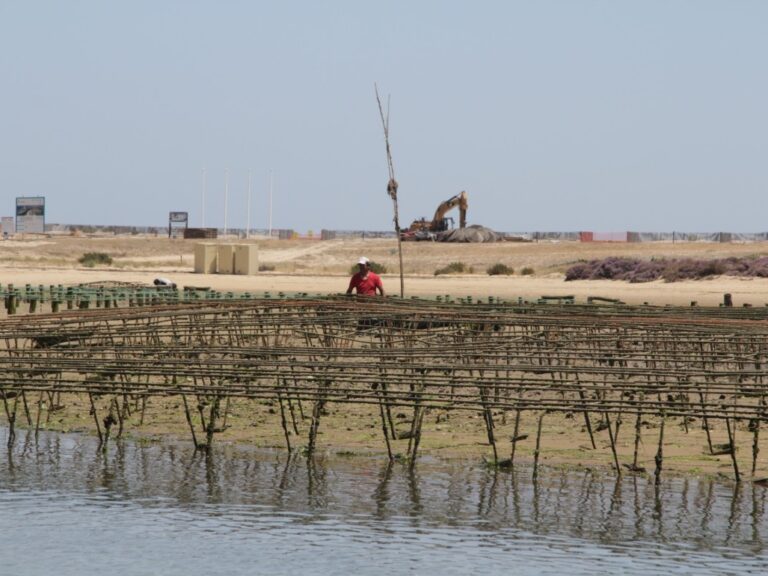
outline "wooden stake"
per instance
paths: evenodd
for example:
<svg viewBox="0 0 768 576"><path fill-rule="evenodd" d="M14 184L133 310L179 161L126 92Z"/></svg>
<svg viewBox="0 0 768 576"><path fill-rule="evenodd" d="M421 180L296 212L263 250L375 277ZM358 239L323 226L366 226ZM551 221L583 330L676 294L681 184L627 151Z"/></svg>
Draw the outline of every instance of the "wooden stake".
<svg viewBox="0 0 768 576"><path fill-rule="evenodd" d="M515 455L516 451L517 439L519 435L519 430L521 415L521 411L518 407L516 410L514 429L512 440L512 444L510 456L510 467L513 467Z"/></svg>
<svg viewBox="0 0 768 576"><path fill-rule="evenodd" d="M35 426L35 438L37 438L39 433L40 425L40 420L44 395L44 391L41 391L38 398L36 419Z"/></svg>
<svg viewBox="0 0 768 576"><path fill-rule="evenodd" d="M280 408L281 422L286 442L287 449L290 454L292 450L290 439L290 434L287 426L287 422L285 412L282 394L278 390L278 400Z"/></svg>
<svg viewBox="0 0 768 576"><path fill-rule="evenodd" d="M641 439L641 422L642 414L640 409L638 409L637 414L635 428L635 434L634 449L632 469L634 471L638 471L638 461L639 447Z"/></svg>
<svg viewBox="0 0 768 576"><path fill-rule="evenodd" d="M419 413L415 420L415 425L413 428L413 435L409 443L409 448L412 440L412 449L410 452L410 457L409 461L411 469L415 464L418 448L420 443L423 418L426 410L422 405L418 409Z"/></svg>
<svg viewBox="0 0 768 576"><path fill-rule="evenodd" d="M615 468L618 475L621 476L621 469L617 455L616 444L611 422L608 413L606 413L605 416L613 457L614 458ZM619 424L617 421L617 433Z"/></svg>
<svg viewBox="0 0 768 576"><path fill-rule="evenodd" d="M756 470L756 464L759 452L759 442L760 422L759 418L754 419L753 435L752 458L752 476L754 477Z"/></svg>
<svg viewBox="0 0 768 576"><path fill-rule="evenodd" d="M384 403L381 392L380 387L380 383L377 387L377 394L379 398L380 417L381 419L382 430L386 444L389 461L392 462L394 458L393 457L389 435L387 427L387 421L385 412Z"/></svg>
<svg viewBox="0 0 768 576"><path fill-rule="evenodd" d="M729 451L732 461L735 477L736 482L740 482L740 472L738 467L738 463L736 459L735 431L731 427L730 418L725 418L726 426L730 445L730 449ZM735 429L735 423L734 426Z"/></svg>
<svg viewBox="0 0 768 576"><path fill-rule="evenodd" d="M661 476L663 461L663 441L664 437L665 417L662 410L658 447L657 452L655 458L655 484L659 485L661 481Z"/></svg>
<svg viewBox="0 0 768 576"><path fill-rule="evenodd" d="M104 429L104 440L102 444L102 450L106 451L111 430L112 425L116 422L114 414L115 399L113 398L110 402L107 416L103 419Z"/></svg>
<svg viewBox="0 0 768 576"><path fill-rule="evenodd" d="M307 450L307 456L313 455L315 448L317 431L319 426L322 409L324 405L324 401L320 398L314 402L312 417L310 426Z"/></svg>
<svg viewBox="0 0 768 576"><path fill-rule="evenodd" d="M219 414L220 400L220 396L216 395L211 403L209 414L209 421L206 430L206 451L211 449L213 436L216 430L215 425Z"/></svg>
<svg viewBox="0 0 768 576"><path fill-rule="evenodd" d="M118 431L116 438L122 438L123 427L124 421L123 412L120 407L118 398L113 398L114 412L117 415ZM110 416L112 416L113 410L110 410Z"/></svg>
<svg viewBox="0 0 768 576"><path fill-rule="evenodd" d="M141 408L140 419L139 424L142 425L144 424L145 415L147 403L147 396L145 395L141 397Z"/></svg>
<svg viewBox="0 0 768 576"><path fill-rule="evenodd" d="M705 404L705 400L703 392L699 392L700 402L702 410L702 416L703 426L706 432L706 433L710 454L714 454L714 450L711 437L709 421L707 415Z"/></svg>
<svg viewBox="0 0 768 576"><path fill-rule="evenodd" d="M200 446L197 440L191 415L187 399L185 394L181 394L184 406L186 419L190 429L194 445L196 450L200 450Z"/></svg>
<svg viewBox="0 0 768 576"><path fill-rule="evenodd" d="M15 427L16 411L16 407L18 403L18 394L15 398L15 401L12 409L10 409L8 404L7 397L7 393L3 392L3 401L5 410L9 425L8 445L9 447L13 444L15 437Z"/></svg>
<svg viewBox="0 0 768 576"><path fill-rule="evenodd" d="M293 402L289 395L287 399L287 403L289 410L289 412L293 429L295 435L299 436L299 431L294 407Z"/></svg>
<svg viewBox="0 0 768 576"><path fill-rule="evenodd" d="M490 408L484 408L484 417L486 425L487 435L489 443L492 447L494 460L494 464L498 466L498 458L497 449L495 441L494 430L494 425L492 412Z"/></svg>
<svg viewBox="0 0 768 576"><path fill-rule="evenodd" d="M88 394L90 402L91 408L91 412L94 418L96 425L97 432L99 440L100 447L104 442L102 431L93 397L93 394L89 392Z"/></svg>
<svg viewBox="0 0 768 576"><path fill-rule="evenodd" d="M542 430L543 421L546 411L543 411L540 416L538 421L537 432L536 445L534 455L534 460L533 479L535 483L538 475L538 466L540 451L540 446Z"/></svg>
<svg viewBox="0 0 768 576"><path fill-rule="evenodd" d="M28 426L32 426L32 421L30 411L27 403L26 394L23 390L21 393L23 406Z"/></svg>
<svg viewBox="0 0 768 576"><path fill-rule="evenodd" d="M595 441L590 419L589 411L585 409L582 412L584 417L585 423L586 428L590 438L591 444L593 449L597 448ZM583 390L579 389L579 394L581 399L584 400L585 396Z"/></svg>

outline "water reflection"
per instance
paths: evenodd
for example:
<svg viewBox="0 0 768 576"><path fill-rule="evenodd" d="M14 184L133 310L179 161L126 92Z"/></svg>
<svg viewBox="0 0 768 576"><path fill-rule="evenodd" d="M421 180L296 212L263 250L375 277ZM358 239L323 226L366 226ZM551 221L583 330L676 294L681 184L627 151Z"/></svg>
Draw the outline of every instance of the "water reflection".
<svg viewBox="0 0 768 576"><path fill-rule="evenodd" d="M666 479L660 486L641 476L618 478L590 470L574 471L542 470L534 484L529 469L503 473L474 463L436 461L425 458L415 467L370 458L316 457L312 459L237 446L219 446L209 453L196 452L186 444L115 442L103 453L92 438L75 435L41 433L38 439L21 430L15 443L0 460L0 490L19 493L42 492L72 494L94 501L118 503L127 502L146 508L165 507L217 519L220 527L266 529L265 517L271 514L287 515L302 523L323 523L343 517L345 523L365 525L375 532L391 534L406 527L438 534L445 528L471 528L507 541L522 534L551 535L625 547L647 542L703 551L723 550L761 556L765 551L767 489L747 483L738 485L705 479Z"/></svg>

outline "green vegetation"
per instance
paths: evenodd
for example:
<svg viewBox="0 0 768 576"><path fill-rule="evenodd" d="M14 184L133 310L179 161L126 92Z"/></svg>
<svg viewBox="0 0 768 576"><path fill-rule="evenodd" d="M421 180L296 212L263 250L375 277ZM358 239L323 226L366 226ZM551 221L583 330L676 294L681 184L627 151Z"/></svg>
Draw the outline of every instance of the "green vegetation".
<svg viewBox="0 0 768 576"><path fill-rule="evenodd" d="M111 265L113 261L109 254L101 252L88 252L79 258L78 262L84 266L89 267L93 267L97 265Z"/></svg>
<svg viewBox="0 0 768 576"><path fill-rule="evenodd" d="M453 274L472 273L474 269L470 266L468 266L462 262L453 262L442 268L435 270L434 275L436 276L446 274Z"/></svg>
<svg viewBox="0 0 768 576"><path fill-rule="evenodd" d="M514 273L514 269L502 263L497 263L487 268L487 275L511 275Z"/></svg>
<svg viewBox="0 0 768 576"><path fill-rule="evenodd" d="M523 275L533 275L535 272L533 268L531 267L525 267L521 269L520 274Z"/></svg>

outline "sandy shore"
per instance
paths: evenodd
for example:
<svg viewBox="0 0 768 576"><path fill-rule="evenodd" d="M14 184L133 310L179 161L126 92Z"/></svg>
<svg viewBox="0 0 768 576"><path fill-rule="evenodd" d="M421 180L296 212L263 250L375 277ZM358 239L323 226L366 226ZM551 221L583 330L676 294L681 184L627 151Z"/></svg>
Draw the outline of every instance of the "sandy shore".
<svg viewBox="0 0 768 576"><path fill-rule="evenodd" d="M544 295L574 295L580 302L591 296L617 298L631 304L688 305L693 301L703 306L718 306L723 300L723 294L731 293L736 307L746 303L761 307L768 303L768 279L721 277L707 280L666 283L662 281L638 284L615 281L564 281L564 271L575 262L612 256L642 258L722 258L730 256L755 256L768 253L768 247L762 244L670 243L625 244L564 242L560 243L501 243L484 245L425 243L403 243L406 297L439 295L536 299ZM170 278L180 286L207 286L220 291L341 293L346 290L350 268L361 254L387 267L388 272L383 277L388 294L395 295L400 292L396 241L391 239L310 241L247 240L258 248L260 263L271 270L248 276L193 274L195 241L171 240L166 238L122 237L87 238L63 236L0 242L0 282L4 284L74 284L105 281L129 282L149 285L158 275ZM115 262L109 268L84 268L76 259L86 252L102 252L111 256ZM461 262L475 271L471 274L434 276L435 271L452 262ZM488 276L484 270L499 262L517 271L512 276ZM530 268L531 275L519 275L522 268Z"/></svg>
<svg viewBox="0 0 768 576"><path fill-rule="evenodd" d="M668 283L661 281L640 284L603 280L566 282L561 274L554 274L543 277L469 275L453 276L421 276L409 275L405 277L405 297L416 296L427 297L446 294L456 297L472 296L476 298L500 297L510 301L519 298L534 300L543 296L559 296L572 295L581 302L592 296L620 299L628 304L679 305L686 306L695 301L702 306L718 306L723 300L723 294L730 293L736 306L747 303L756 306L768 305L768 278L739 278L721 277L709 280ZM209 287L218 291L287 293L302 292L325 295L345 292L349 276L340 274L283 274L268 272L253 276L201 275L187 271L162 269L150 271L99 269L14 268L0 267L1 283L21 286L25 284L42 285L58 284L73 285L83 283L114 281L151 285L153 279L159 276L169 277L181 287L188 286ZM384 274L383 279L388 295L400 295L400 281L398 275Z"/></svg>

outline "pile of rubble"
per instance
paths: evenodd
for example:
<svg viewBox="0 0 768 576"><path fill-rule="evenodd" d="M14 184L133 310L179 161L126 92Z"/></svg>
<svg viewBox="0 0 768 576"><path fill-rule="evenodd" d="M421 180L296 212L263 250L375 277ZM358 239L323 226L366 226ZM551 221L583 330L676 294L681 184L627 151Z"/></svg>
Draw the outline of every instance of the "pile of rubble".
<svg viewBox="0 0 768 576"><path fill-rule="evenodd" d="M438 233L436 239L437 241L444 242L477 243L499 242L505 239L503 235L483 226L477 225L473 225L463 228L458 228Z"/></svg>

